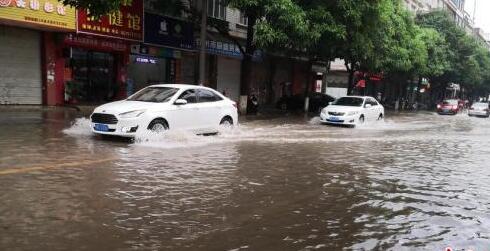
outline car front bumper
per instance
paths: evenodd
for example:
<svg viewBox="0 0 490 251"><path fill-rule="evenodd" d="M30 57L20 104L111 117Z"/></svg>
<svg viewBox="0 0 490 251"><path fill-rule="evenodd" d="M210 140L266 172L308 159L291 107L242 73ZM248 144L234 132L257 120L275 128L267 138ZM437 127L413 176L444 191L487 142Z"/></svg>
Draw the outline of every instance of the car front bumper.
<svg viewBox="0 0 490 251"><path fill-rule="evenodd" d="M120 119L119 117L117 124L109 124L95 123L91 120L91 129L93 133L101 135L107 135L123 137L135 137L137 131L142 129L141 125L140 121L139 121L135 119ZM96 128L96 124L101 124L107 126L108 130L106 131L97 130Z"/></svg>
<svg viewBox="0 0 490 251"><path fill-rule="evenodd" d="M487 117L489 116L489 113L485 111L473 110L469 110L468 113L468 115L472 116L476 116Z"/></svg>
<svg viewBox="0 0 490 251"><path fill-rule="evenodd" d="M341 116L335 116L329 115L325 113L321 113L320 116L320 121L323 123L327 124L346 125L356 125L358 121L358 115L354 115L348 116L349 115Z"/></svg>
<svg viewBox="0 0 490 251"><path fill-rule="evenodd" d="M454 115L458 113L458 110L448 109L438 109L437 112L438 114L445 115Z"/></svg>

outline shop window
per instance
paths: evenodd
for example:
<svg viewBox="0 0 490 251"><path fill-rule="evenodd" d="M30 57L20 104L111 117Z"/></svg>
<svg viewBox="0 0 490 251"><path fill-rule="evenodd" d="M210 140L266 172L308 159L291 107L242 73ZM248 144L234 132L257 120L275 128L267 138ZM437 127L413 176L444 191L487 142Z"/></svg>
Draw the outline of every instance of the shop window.
<svg viewBox="0 0 490 251"><path fill-rule="evenodd" d="M73 75L72 80L67 82L65 88L65 93L69 102L98 103L114 100L119 90L119 86L116 81L117 71L115 55L108 53L98 52L75 48L73 48L70 61L71 71Z"/></svg>

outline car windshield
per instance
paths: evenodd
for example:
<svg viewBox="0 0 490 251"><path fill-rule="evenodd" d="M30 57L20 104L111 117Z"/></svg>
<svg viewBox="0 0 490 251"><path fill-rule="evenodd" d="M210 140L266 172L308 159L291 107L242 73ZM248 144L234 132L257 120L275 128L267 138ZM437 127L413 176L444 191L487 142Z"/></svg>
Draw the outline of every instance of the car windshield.
<svg viewBox="0 0 490 251"><path fill-rule="evenodd" d="M362 98L350 97L343 97L339 99L332 103L333 105L342 106L353 106L358 107L362 106L363 102L363 100Z"/></svg>
<svg viewBox="0 0 490 251"><path fill-rule="evenodd" d="M458 105L458 101L456 100L446 100L441 103L444 105Z"/></svg>
<svg viewBox="0 0 490 251"><path fill-rule="evenodd" d="M129 101L136 101L147 102L162 103L170 101L170 100L175 94L178 90L177 88L163 87L147 87L136 93L127 99Z"/></svg>

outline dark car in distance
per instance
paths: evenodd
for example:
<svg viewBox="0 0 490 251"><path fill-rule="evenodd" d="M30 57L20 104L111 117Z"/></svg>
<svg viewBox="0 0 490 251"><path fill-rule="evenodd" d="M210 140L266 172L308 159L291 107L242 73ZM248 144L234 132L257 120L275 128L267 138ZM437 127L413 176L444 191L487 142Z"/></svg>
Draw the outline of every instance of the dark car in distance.
<svg viewBox="0 0 490 251"><path fill-rule="evenodd" d="M305 96L301 94L299 95L287 96L280 98L276 104L276 107L281 110L289 110L287 111L301 110L304 108L305 100ZM308 95L309 99L309 107L308 111L317 113L321 111L324 107L328 106L330 102L337 100L335 98L329 95L320 93L311 93Z"/></svg>

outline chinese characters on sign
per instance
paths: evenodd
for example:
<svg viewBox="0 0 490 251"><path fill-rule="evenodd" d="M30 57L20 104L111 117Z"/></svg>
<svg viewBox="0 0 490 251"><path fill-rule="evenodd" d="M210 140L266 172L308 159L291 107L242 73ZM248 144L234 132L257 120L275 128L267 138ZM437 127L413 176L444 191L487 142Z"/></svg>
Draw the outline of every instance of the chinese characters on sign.
<svg viewBox="0 0 490 251"><path fill-rule="evenodd" d="M129 50L128 45L120 40L106 39L102 39L94 37L81 35L69 34L64 37L64 44L66 45L94 49L106 51L116 51L125 52Z"/></svg>
<svg viewBox="0 0 490 251"><path fill-rule="evenodd" d="M26 24L33 23L56 28L60 28L64 30L75 30L75 9L65 6L60 2L56 0L0 0L0 19L4 19Z"/></svg>
<svg viewBox="0 0 490 251"><path fill-rule="evenodd" d="M224 56L233 57L241 59L243 58L243 56L239 48L235 43L231 42L217 41L211 40L207 40L206 43L206 48L207 52L211 54ZM258 50L256 50L252 58L255 61L261 61L262 59L262 51ZM200 46L200 40L196 38L195 43L195 48L199 48Z"/></svg>
<svg viewBox="0 0 490 251"><path fill-rule="evenodd" d="M78 32L87 33L106 36L119 38L123 39L140 41L143 40L143 0L124 0L119 10L113 12L98 19L91 16L87 10L79 10L77 20L78 18Z"/></svg>

